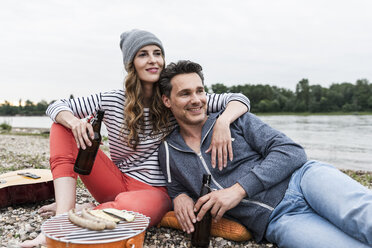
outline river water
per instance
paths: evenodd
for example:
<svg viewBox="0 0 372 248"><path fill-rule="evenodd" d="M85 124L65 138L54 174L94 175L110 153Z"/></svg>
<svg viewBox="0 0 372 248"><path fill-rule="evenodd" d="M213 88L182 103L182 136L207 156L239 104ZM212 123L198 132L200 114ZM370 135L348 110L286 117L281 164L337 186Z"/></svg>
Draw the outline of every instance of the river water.
<svg viewBox="0 0 372 248"><path fill-rule="evenodd" d="M366 170L372 171L372 115L364 115L320 116L295 116L289 115L287 116L259 116L262 120L278 130L282 132L304 147L309 159L319 160L330 163L341 169ZM0 117L0 123L6 122L14 127L49 128L52 122L48 117ZM106 129L103 129L102 134L107 135Z"/></svg>

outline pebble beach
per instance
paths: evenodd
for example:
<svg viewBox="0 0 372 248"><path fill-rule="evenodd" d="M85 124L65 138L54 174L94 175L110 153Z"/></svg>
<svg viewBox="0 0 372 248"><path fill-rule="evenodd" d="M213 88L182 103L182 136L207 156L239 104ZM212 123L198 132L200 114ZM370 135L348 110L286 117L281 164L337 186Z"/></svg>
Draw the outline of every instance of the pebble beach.
<svg viewBox="0 0 372 248"><path fill-rule="evenodd" d="M49 168L49 139L47 134L42 134L46 130L23 130L19 129L5 134L0 134L0 174L10 171L28 168ZM25 240L35 238L40 232L41 225L48 218L39 216L38 209L42 206L53 202L53 200L49 200L32 204L26 204L2 208L0 210L0 220L2 224L0 227L0 247L19 247L19 243ZM147 230L145 240L144 247L150 248L161 247L191 247L189 236L181 231L169 228L162 228L152 227ZM258 244L253 241L241 242L234 242L218 237L212 237L210 247L277 247L273 244ZM348 174L369 188L372 189L372 172L354 171L344 171ZM82 184L78 184L77 197L77 203L95 202L92 197ZM108 152L107 144L103 144L102 149L106 152Z"/></svg>

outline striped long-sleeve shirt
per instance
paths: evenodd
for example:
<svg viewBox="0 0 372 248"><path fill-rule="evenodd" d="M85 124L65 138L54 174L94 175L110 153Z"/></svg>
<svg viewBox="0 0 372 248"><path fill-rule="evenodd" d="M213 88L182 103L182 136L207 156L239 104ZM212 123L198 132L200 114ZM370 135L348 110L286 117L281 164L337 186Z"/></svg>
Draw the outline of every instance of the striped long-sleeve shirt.
<svg viewBox="0 0 372 248"><path fill-rule="evenodd" d="M81 119L95 113L99 109L103 109L105 113L103 121L108 131L108 135L110 155L112 160L122 172L135 179L153 186L165 186L165 178L159 166L158 159L158 149L161 142L162 135L155 136L149 135L152 129L152 125L149 119L149 108L144 108L145 133L139 135L139 142L135 150L128 146L121 133L124 122L124 114L125 92L122 90L115 90L107 92L91 95L87 97L83 97L72 99L66 99L58 100L52 104L47 108L46 113L54 122L58 113L65 110L69 111L77 117ZM230 101L239 101L243 103L250 109L250 103L248 98L241 94L237 93L226 93L224 94L207 94L208 112L217 112L225 108ZM172 124L176 125L175 119L173 119ZM124 135L129 134L124 132Z"/></svg>

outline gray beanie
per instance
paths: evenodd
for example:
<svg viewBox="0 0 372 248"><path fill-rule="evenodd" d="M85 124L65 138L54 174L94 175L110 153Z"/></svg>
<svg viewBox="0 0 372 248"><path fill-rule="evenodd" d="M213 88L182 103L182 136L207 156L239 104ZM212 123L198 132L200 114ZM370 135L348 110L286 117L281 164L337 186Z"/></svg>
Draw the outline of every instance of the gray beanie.
<svg viewBox="0 0 372 248"><path fill-rule="evenodd" d="M123 55L123 60L125 68L128 72L128 66L133 60L137 52L143 47L149 45L158 45L161 50L164 56L164 49L160 40L153 34L147 31L140 30L136 29L133 29L133 30L122 33L120 37L120 47L122 51Z"/></svg>

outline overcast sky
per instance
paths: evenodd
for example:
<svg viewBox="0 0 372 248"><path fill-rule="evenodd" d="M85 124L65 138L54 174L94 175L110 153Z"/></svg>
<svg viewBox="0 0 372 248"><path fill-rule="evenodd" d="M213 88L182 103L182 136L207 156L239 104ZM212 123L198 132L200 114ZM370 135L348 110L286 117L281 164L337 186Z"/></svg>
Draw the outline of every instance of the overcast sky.
<svg viewBox="0 0 372 248"><path fill-rule="evenodd" d="M165 48L166 64L185 58L199 63L203 66L207 85L223 83L229 86L241 84L269 84L294 90L297 82L304 78L310 79L310 84L318 84L328 87L331 83L354 82L361 78L372 79L372 1L368 0L266 0L257 1L241 0L155 0L148 1L134 0L127 1L121 0L1 0L0 17L0 102L5 100L14 101L30 99L35 102L42 100L50 101L55 99L66 98L71 94L77 97L122 88L125 75L119 45L119 37L122 32L135 28L151 31L161 39Z"/></svg>

